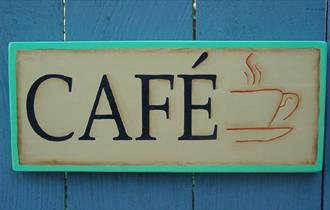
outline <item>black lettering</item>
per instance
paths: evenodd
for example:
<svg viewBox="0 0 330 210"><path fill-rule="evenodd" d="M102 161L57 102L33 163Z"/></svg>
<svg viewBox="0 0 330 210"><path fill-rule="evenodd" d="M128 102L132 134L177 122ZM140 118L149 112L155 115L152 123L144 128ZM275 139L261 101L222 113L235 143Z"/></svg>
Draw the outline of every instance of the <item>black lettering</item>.
<svg viewBox="0 0 330 210"><path fill-rule="evenodd" d="M178 140L215 140L217 137L217 125L214 126L213 134L209 135L193 135L192 132L192 110L200 109L205 110L209 113L208 114L209 120L211 117L211 100L210 96L207 103L203 105L196 104L192 104L192 81L195 80L208 80L212 81L213 89L217 88L216 87L216 75L179 75L177 76L183 78L184 82L184 131L183 135L178 138Z"/></svg>
<svg viewBox="0 0 330 210"><path fill-rule="evenodd" d="M113 138L113 140L131 140L132 138L128 136L119 112L108 80L106 75L103 75L94 103L84 134L78 139L81 140L95 140L95 137L90 137L90 133L94 120L113 119L114 119L117 126L119 132L118 136ZM111 109L112 110L112 114L96 114L96 112L102 92L104 90L105 93Z"/></svg>
<svg viewBox="0 0 330 210"><path fill-rule="evenodd" d="M160 105L151 105L149 101L149 98L150 80L166 80L170 81L170 88L173 89L173 85L174 77L173 75L135 75L135 77L141 79L142 87L142 133L140 137L136 138L136 140L156 140L156 138L151 136L149 131L150 129L150 111L155 110L162 110L166 113L166 117L168 120L169 116L169 100L167 96L164 104Z"/></svg>
<svg viewBox="0 0 330 210"><path fill-rule="evenodd" d="M41 84L45 81L49 79L55 78L56 79L60 79L64 81L68 84L69 92L71 92L72 86L72 78L63 75L57 74L48 74L41 77L34 82L31 87L28 93L27 97L26 106L28 119L31 126L36 133L43 138L50 141L64 141L71 138L73 136L74 132L72 132L64 136L54 136L50 135L43 130L40 126L36 118L35 113L34 105L35 97L37 90Z"/></svg>

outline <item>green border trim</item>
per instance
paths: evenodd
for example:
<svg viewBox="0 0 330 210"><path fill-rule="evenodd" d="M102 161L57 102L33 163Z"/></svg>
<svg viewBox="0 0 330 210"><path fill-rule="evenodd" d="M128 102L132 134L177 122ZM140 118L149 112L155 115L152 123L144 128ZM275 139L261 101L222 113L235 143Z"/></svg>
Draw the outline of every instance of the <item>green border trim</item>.
<svg viewBox="0 0 330 210"><path fill-rule="evenodd" d="M320 41L89 41L87 42L15 42L9 43L8 49L9 59L9 86L10 108L11 139L12 157L12 168L16 171L43 171L100 172L318 172L322 170L323 161L324 139L325 106L326 98L326 73L327 51L327 43ZM18 155L17 110L16 87L16 51L21 50L65 50L112 49L115 48L316 48L320 49L321 54L320 59L320 81L319 104L318 129L317 157L315 165L234 165L140 165L32 165L20 164Z"/></svg>

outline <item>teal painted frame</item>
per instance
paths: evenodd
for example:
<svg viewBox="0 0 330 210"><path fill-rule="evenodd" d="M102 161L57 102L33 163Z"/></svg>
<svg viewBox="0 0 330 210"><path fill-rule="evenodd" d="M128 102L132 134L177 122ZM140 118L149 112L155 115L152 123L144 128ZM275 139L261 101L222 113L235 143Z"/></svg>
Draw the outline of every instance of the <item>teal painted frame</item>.
<svg viewBox="0 0 330 210"><path fill-rule="evenodd" d="M15 42L9 43L8 49L9 59L9 87L11 136L12 160L12 168L16 171L48 171L105 172L317 172L322 170L323 160L324 136L325 105L326 99L326 73L327 51L327 43L320 41L89 41L85 42ZM316 48L320 49L320 82L319 103L317 156L316 163L312 165L241 165L238 164L234 165L30 165L20 164L18 155L17 128L17 112L16 89L16 52L19 50L69 50L95 49L113 49L115 48Z"/></svg>

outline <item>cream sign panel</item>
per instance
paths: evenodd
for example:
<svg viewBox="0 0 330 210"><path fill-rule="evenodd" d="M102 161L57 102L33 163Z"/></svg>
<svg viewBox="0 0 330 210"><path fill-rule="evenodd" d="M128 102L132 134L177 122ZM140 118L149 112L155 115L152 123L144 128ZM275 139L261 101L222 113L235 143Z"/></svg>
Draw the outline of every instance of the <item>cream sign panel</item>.
<svg viewBox="0 0 330 210"><path fill-rule="evenodd" d="M10 47L10 84L13 166L14 170L31 171L158 171L187 172L191 171L208 172L262 172L317 171L321 169L323 150L323 126L325 95L325 76L326 44L320 42L81 42L54 43L12 43Z"/></svg>

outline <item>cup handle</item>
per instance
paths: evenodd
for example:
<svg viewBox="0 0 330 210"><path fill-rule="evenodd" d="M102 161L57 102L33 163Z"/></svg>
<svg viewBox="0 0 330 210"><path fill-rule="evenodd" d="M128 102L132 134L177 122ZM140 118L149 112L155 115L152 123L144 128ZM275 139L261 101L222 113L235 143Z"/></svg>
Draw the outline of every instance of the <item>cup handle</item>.
<svg viewBox="0 0 330 210"><path fill-rule="evenodd" d="M282 93L282 99L277 111L276 115L281 112L281 113L285 111L286 109L287 114L285 114L282 120L286 120L287 119L296 111L299 105L300 101L299 95L296 93L288 92L286 93ZM287 102L290 100L294 101L293 105L288 107L288 106Z"/></svg>

